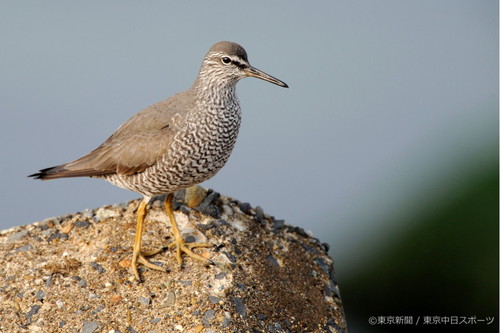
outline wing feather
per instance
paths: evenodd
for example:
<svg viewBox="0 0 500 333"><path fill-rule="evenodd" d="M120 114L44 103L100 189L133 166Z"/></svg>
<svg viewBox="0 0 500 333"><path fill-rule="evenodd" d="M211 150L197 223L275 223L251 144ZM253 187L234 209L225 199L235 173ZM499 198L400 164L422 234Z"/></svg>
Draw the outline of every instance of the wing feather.
<svg viewBox="0 0 500 333"><path fill-rule="evenodd" d="M190 89L149 107L137 113L121 126L101 145L86 155L72 162L45 169L29 176L41 179L50 179L70 177L93 176L102 176L116 173L124 175L129 175L141 172L153 165L165 155L169 148L178 129L183 126L182 122L186 113L195 106L195 100Z"/></svg>

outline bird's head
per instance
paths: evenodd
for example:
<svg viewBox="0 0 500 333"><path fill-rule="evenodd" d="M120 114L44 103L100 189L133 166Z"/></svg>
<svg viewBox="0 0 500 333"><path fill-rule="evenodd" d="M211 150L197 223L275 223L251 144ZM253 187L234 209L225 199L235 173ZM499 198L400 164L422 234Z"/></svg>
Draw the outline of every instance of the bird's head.
<svg viewBox="0 0 500 333"><path fill-rule="evenodd" d="M211 47L204 58L200 72L200 77L213 83L228 84L233 85L241 79L245 77L255 77L272 83L282 87L288 87L288 85L282 81L250 65L248 59L247 54L243 47L235 43L226 41L222 41L217 43Z"/></svg>

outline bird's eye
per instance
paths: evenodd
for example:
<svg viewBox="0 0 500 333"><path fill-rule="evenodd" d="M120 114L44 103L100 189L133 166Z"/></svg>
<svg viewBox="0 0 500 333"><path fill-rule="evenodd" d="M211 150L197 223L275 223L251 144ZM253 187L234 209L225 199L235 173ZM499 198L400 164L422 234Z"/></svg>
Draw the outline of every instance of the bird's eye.
<svg viewBox="0 0 500 333"><path fill-rule="evenodd" d="M228 57L222 57L222 59L221 59L224 64L228 64L231 63L231 59Z"/></svg>

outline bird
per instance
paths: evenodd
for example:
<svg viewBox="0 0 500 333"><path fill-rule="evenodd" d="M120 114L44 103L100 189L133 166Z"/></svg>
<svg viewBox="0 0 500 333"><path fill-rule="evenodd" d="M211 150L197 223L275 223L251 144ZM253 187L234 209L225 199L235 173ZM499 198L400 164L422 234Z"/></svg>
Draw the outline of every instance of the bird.
<svg viewBox="0 0 500 333"><path fill-rule="evenodd" d="M250 65L246 50L236 42L222 41L213 45L204 56L198 75L190 88L152 105L138 112L119 127L111 136L95 149L82 157L71 162L43 169L28 176L35 179L46 180L73 177L90 177L103 179L122 188L137 192L143 196L136 213L137 223L132 251L131 268L134 278L141 282L138 269L139 263L153 270L167 271L145 258L161 251L153 251L149 253L141 251L144 219L147 213L147 206L152 197L167 194L164 203L166 212L172 227L173 241L167 248L176 248L177 263L182 266L182 254L206 263L210 261L194 252L194 248L214 246L209 243L186 243L179 230L173 211L173 193L200 183L214 176L226 164L235 144L241 123L241 107L235 91L237 81L248 76L264 80L284 88L289 88L286 83Z"/></svg>

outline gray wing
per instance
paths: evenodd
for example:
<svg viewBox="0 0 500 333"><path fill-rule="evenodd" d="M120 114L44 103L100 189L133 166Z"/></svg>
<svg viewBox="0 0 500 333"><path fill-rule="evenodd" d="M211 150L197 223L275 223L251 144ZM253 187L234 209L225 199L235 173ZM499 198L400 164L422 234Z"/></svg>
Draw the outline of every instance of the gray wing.
<svg viewBox="0 0 500 333"><path fill-rule="evenodd" d="M188 90L157 103L137 113L115 131L104 143L88 154L72 162L46 169L29 176L41 179L51 179L69 177L92 176L102 176L116 173L127 175L140 172L153 165L164 156L170 146L179 124L173 122L183 118L187 111L194 107L194 99L190 96L191 92Z"/></svg>

